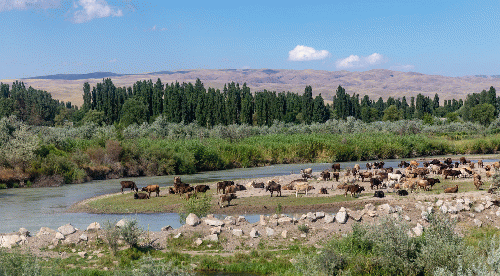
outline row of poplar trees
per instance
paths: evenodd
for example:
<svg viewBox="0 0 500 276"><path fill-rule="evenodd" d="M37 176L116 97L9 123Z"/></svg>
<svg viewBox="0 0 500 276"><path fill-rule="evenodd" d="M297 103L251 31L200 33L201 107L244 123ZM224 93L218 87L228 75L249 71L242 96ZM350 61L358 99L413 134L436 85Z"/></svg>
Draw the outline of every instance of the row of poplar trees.
<svg viewBox="0 0 500 276"><path fill-rule="evenodd" d="M279 121L296 123L303 122L309 124L313 122L324 122L330 118L329 106L324 103L323 99L320 94L313 99L311 86L307 86L303 95L287 92L276 93L265 90L252 94L246 83L241 86L234 82L224 85L223 90L211 88L206 89L198 78L195 83L177 83L165 84L159 79L154 83L150 80L138 81L131 87L115 87L110 79L106 79L91 89L88 83L84 83L83 94L84 103L82 107L84 112L97 111L103 114L105 122L109 124L119 122L125 125L150 121L160 115L164 116L168 121L178 123L189 123L196 122L200 125L209 127L220 124L225 125L231 124L266 125L272 125L274 121Z"/></svg>

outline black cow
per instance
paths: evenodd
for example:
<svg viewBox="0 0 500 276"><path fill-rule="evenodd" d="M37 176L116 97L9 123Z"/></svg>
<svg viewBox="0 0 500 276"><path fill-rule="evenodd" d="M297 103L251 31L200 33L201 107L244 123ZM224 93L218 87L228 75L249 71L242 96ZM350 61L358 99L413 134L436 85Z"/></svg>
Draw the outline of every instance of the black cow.
<svg viewBox="0 0 500 276"><path fill-rule="evenodd" d="M408 196L408 192L405 190L398 190L397 193L399 196Z"/></svg>
<svg viewBox="0 0 500 276"><path fill-rule="evenodd" d="M374 193L374 197L381 198L385 197L384 192L382 191L375 191Z"/></svg>
<svg viewBox="0 0 500 276"><path fill-rule="evenodd" d="M281 198L281 185L276 183L275 181L269 181L268 184L265 189L266 193L268 190L271 194L271 198L273 194L273 192L277 192Z"/></svg>
<svg viewBox="0 0 500 276"><path fill-rule="evenodd" d="M148 194L144 193L134 193L134 199L148 199L151 197Z"/></svg>
<svg viewBox="0 0 500 276"><path fill-rule="evenodd" d="M197 192L201 192L204 193L209 190L210 190L210 187L207 185L198 185L195 187L195 191Z"/></svg>
<svg viewBox="0 0 500 276"><path fill-rule="evenodd" d="M123 189L126 188L130 188L131 190L135 190L135 192L138 192L138 188L135 183L136 182L130 181L122 181L120 182L121 186L121 191L123 194Z"/></svg>

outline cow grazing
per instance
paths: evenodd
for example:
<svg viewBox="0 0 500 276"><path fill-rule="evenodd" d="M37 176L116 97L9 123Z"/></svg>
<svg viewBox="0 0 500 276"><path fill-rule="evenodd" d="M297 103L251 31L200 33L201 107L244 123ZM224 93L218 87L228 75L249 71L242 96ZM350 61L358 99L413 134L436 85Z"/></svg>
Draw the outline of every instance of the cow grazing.
<svg viewBox="0 0 500 276"><path fill-rule="evenodd" d="M338 171L339 173L341 169L341 167L340 163L333 163L331 167L334 172Z"/></svg>
<svg viewBox="0 0 500 276"><path fill-rule="evenodd" d="M394 180L398 182L399 183L403 177L403 175L401 174L393 173L395 174L391 173L388 173L387 178L389 180Z"/></svg>
<svg viewBox="0 0 500 276"><path fill-rule="evenodd" d="M422 188L425 190L423 191L428 191L430 186L429 181L422 179L418 180L417 179L416 183L418 186L418 188Z"/></svg>
<svg viewBox="0 0 500 276"><path fill-rule="evenodd" d="M217 194L219 194L219 191L222 191L223 194L227 193L224 191L226 191L226 187L234 185L234 182L232 181L219 181L221 182L217 182Z"/></svg>
<svg viewBox="0 0 500 276"><path fill-rule="evenodd" d="M437 183L440 183L440 180L437 178L425 178L425 180L427 180L431 188Z"/></svg>
<svg viewBox="0 0 500 276"><path fill-rule="evenodd" d="M179 187L176 191L176 193L180 195L180 196L184 194L189 193L194 191L194 188L191 186L183 186Z"/></svg>
<svg viewBox="0 0 500 276"><path fill-rule="evenodd" d="M352 193L351 194L351 197L355 196L359 196L363 190L364 191L365 191L364 187L356 184L354 185L348 185L345 189L345 197L346 197L348 192Z"/></svg>
<svg viewBox="0 0 500 276"><path fill-rule="evenodd" d="M138 192L138 189L135 183L136 182L130 181L122 181L120 182L121 186L121 191L123 194L123 189L126 188L130 188L131 190L135 190L135 192Z"/></svg>
<svg viewBox="0 0 500 276"><path fill-rule="evenodd" d="M374 193L374 197L381 198L385 197L384 192L382 191L375 191Z"/></svg>
<svg viewBox="0 0 500 276"><path fill-rule="evenodd" d="M369 178L373 177L373 173L371 172L361 172L363 173L359 173L359 177L360 177L362 182L363 182L365 178Z"/></svg>
<svg viewBox="0 0 500 276"><path fill-rule="evenodd" d="M397 193L399 196L408 196L408 192L405 190L398 190Z"/></svg>
<svg viewBox="0 0 500 276"><path fill-rule="evenodd" d="M323 187L323 188L320 189L319 194L328 194L328 193L327 189Z"/></svg>
<svg viewBox="0 0 500 276"><path fill-rule="evenodd" d="M174 187L170 187L169 190L169 194L176 194L176 189Z"/></svg>
<svg viewBox="0 0 500 276"><path fill-rule="evenodd" d="M220 208L225 207L223 206L224 202L225 202L229 203L226 206L226 207L230 205L231 200L236 199L237 197L236 195L231 193L232 194L226 194L220 195L219 200L219 204Z"/></svg>
<svg viewBox="0 0 500 276"><path fill-rule="evenodd" d="M452 159L450 158L446 158L444 161L445 164L450 165L453 163Z"/></svg>
<svg viewBox="0 0 500 276"><path fill-rule="evenodd" d="M441 163L438 159L433 159L430 163L430 164L437 165Z"/></svg>
<svg viewBox="0 0 500 276"><path fill-rule="evenodd" d="M483 160L478 160L478 162L477 163L479 168L483 168L484 164L483 165Z"/></svg>
<svg viewBox="0 0 500 276"><path fill-rule="evenodd" d="M296 193L296 197L298 197L298 193L302 191L305 191L305 195L307 196L309 190L314 189L314 187L307 184L308 183L298 184L298 182L295 186Z"/></svg>
<svg viewBox="0 0 500 276"><path fill-rule="evenodd" d="M265 186L266 185L262 182L256 182L258 183L253 183L252 186L254 188L264 188Z"/></svg>
<svg viewBox="0 0 500 276"><path fill-rule="evenodd" d="M209 189L210 191L210 187L207 185L197 185L195 188L195 192L199 193L198 192L204 193L208 191Z"/></svg>
<svg viewBox="0 0 500 276"><path fill-rule="evenodd" d="M444 189L444 193L457 193L458 191L458 185L457 185L454 187Z"/></svg>
<svg viewBox="0 0 500 276"><path fill-rule="evenodd" d="M149 196L151 196L151 192L155 192L156 193L156 197L158 197L160 192L160 190L159 185L149 185L147 186L142 188L141 190L149 193Z"/></svg>
<svg viewBox="0 0 500 276"><path fill-rule="evenodd" d="M457 176L458 176L462 173L461 172L456 170L450 169L445 169L447 170L443 170L442 173L444 177L444 179L447 179L448 176L451 176L453 181Z"/></svg>
<svg viewBox="0 0 500 276"><path fill-rule="evenodd" d="M266 193L267 192L269 191L272 198L273 192L276 192L277 196L279 195L281 198L281 185L276 183L274 180L269 180L265 188Z"/></svg>
<svg viewBox="0 0 500 276"><path fill-rule="evenodd" d="M148 194L144 193L134 193L134 199L148 199L151 197Z"/></svg>
<svg viewBox="0 0 500 276"><path fill-rule="evenodd" d="M338 172L332 172L331 175L332 178L335 178L335 181L339 182L337 181L339 181L340 173Z"/></svg>
<svg viewBox="0 0 500 276"><path fill-rule="evenodd" d="M499 170L500 168L500 162L496 161L498 162L494 162L491 166L496 170Z"/></svg>
<svg viewBox="0 0 500 276"><path fill-rule="evenodd" d="M479 190L480 188L483 184L484 183L480 180L476 178L475 177L473 184L474 182L474 186Z"/></svg>
<svg viewBox="0 0 500 276"><path fill-rule="evenodd" d="M382 186L382 181L380 179L376 178L370 178L370 186L373 191L374 187L376 187L378 189L381 184Z"/></svg>

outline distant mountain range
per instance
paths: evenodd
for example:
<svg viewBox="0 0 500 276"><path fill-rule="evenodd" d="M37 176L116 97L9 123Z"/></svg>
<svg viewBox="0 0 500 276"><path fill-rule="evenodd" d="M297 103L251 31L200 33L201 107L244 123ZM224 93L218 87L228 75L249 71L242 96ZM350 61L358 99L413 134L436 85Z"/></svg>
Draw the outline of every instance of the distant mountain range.
<svg viewBox="0 0 500 276"><path fill-rule="evenodd" d="M498 89L500 88L500 75L489 76L481 75L458 77L451 77L436 75L429 75L412 72L405 72L377 69L361 72L306 70L260 69L195 69L197 70L166 71L138 74L118 74L110 72L99 72L84 74L64 74L45 76L23 79L26 85L51 92L54 98L80 105L82 101L82 89L84 82L88 81L92 86L106 78L111 78L116 86L130 86L138 80L161 79L163 83L180 82L194 82L198 78L204 83L205 87L223 88L224 84L232 82L247 83L253 92L266 89L270 91L288 91L298 93L302 93L307 85L311 85L313 89L313 95L321 94L326 101L331 101L339 84L350 94L356 93L362 96L367 95L372 99L392 97L415 96L420 93L424 95L433 97L437 92L441 100L465 98L467 94L480 92L492 86ZM0 80L5 83L9 83L14 80Z"/></svg>

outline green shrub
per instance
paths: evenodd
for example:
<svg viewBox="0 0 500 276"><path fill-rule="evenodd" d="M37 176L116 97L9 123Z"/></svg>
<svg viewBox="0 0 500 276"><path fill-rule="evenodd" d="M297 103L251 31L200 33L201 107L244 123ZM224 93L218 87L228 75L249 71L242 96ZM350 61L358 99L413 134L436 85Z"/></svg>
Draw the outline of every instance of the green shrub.
<svg viewBox="0 0 500 276"><path fill-rule="evenodd" d="M310 228L306 225L302 224L303 225L298 225L298 230L303 233L307 234L309 232Z"/></svg>
<svg viewBox="0 0 500 276"><path fill-rule="evenodd" d="M183 212L184 213L180 214L181 222L184 222L188 214L193 213L199 217L203 217L207 215L212 205L211 200L212 202L212 198L209 194L203 193L196 193L183 203Z"/></svg>
<svg viewBox="0 0 500 276"><path fill-rule="evenodd" d="M120 234L123 239L126 243L132 247L137 247L138 245L139 239L143 232L143 230L138 226L138 222L135 220L130 220L132 221L127 221L124 226L120 228Z"/></svg>
<svg viewBox="0 0 500 276"><path fill-rule="evenodd" d="M104 226L103 237L105 241L110 249L113 255L115 256L119 246L118 241L120 238L121 233L120 229L116 226L116 221L112 222L108 221L106 222L105 222L103 226Z"/></svg>
<svg viewBox="0 0 500 276"><path fill-rule="evenodd" d="M158 276L169 275L182 276L195 275L195 274L188 272L184 269L174 266L173 262L169 262L165 263L159 260L155 260L150 256L144 256L139 260L139 264L138 268L133 270L132 273L133 276Z"/></svg>
<svg viewBox="0 0 500 276"><path fill-rule="evenodd" d="M7 188L7 184L4 183L0 183L0 189L7 189L8 187Z"/></svg>

